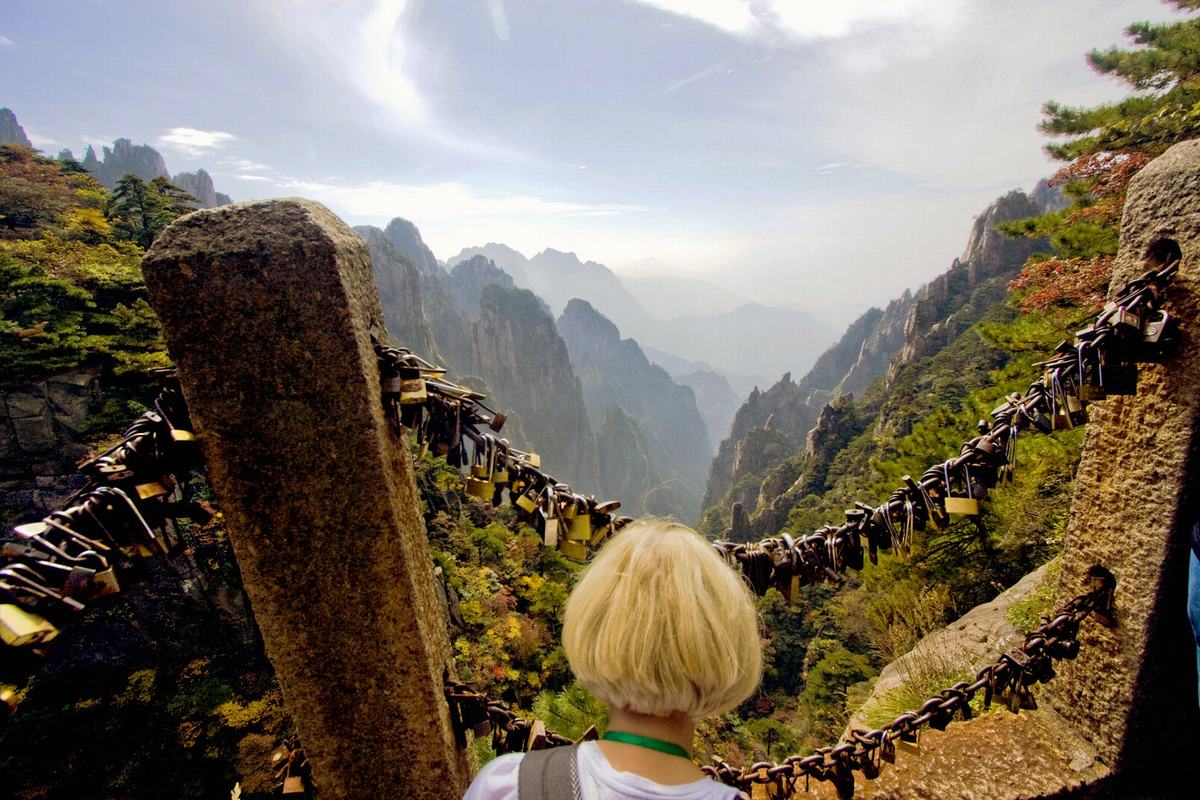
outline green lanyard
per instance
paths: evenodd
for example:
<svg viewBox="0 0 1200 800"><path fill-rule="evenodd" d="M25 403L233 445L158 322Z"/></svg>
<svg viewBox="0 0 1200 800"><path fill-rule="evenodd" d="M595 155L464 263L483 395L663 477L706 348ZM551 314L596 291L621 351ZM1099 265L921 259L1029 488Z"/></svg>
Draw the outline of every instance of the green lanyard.
<svg viewBox="0 0 1200 800"><path fill-rule="evenodd" d="M677 744L663 740L630 733L610 730L600 737L604 740L613 741L646 748L672 755L690 759L690 754L685 748Z"/></svg>

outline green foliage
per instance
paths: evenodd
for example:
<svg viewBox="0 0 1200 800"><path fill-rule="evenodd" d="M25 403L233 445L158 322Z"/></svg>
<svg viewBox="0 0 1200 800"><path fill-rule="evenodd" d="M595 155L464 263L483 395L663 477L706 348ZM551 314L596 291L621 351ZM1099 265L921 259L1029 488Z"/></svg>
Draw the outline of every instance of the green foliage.
<svg viewBox="0 0 1200 800"><path fill-rule="evenodd" d="M1087 60L1099 74L1120 79L1137 93L1115 102L1084 108L1051 101L1044 105L1041 130L1054 139L1045 149L1056 158L1069 162L1054 178L1073 201L1070 208L1002 226L1009 235L1048 237L1054 250L1048 255L1034 257L1015 286L1025 294L1022 301L1026 309L1043 308L1060 302L1095 305L1102 297L1117 245L1121 211L1128 182L1152 158L1174 143L1200 136L1200 19L1186 19L1169 23L1136 22L1125 30L1134 47L1091 51ZM1194 11L1198 4L1189 0L1175 0L1174 5L1182 11Z"/></svg>
<svg viewBox="0 0 1200 800"><path fill-rule="evenodd" d="M573 739L578 739L592 726L601 734L607 729L608 719L608 710L606 704L591 694L587 689L577 682L573 682L558 692L546 691L539 693L533 704L533 713L546 723L548 729Z"/></svg>
<svg viewBox="0 0 1200 800"><path fill-rule="evenodd" d="M1055 598L1055 589L1061 569L1061 558L1056 558L1047 564L1042 581L1031 595L1011 605L1006 615L1009 622L1023 633L1029 633L1037 628L1041 623L1042 618L1052 611Z"/></svg>
<svg viewBox="0 0 1200 800"><path fill-rule="evenodd" d="M161 176L153 179L148 184L135 174L129 173L119 179L108 201L106 213L117 234L134 242L148 249L160 232L176 218L194 209L196 200Z"/></svg>
<svg viewBox="0 0 1200 800"><path fill-rule="evenodd" d="M118 377L168 363L156 316L147 302L140 267L141 249L124 243L95 245L62 239L48 232L41 239L0 241L0 362L7 365L0 383L10 385L37 379L59 370L98 363Z"/></svg>

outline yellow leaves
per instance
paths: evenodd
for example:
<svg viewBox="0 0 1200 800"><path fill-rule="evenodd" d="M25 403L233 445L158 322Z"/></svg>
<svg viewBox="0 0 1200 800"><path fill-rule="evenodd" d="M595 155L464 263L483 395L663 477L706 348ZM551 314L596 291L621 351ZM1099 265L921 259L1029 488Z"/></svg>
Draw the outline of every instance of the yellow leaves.
<svg viewBox="0 0 1200 800"><path fill-rule="evenodd" d="M517 595L523 599L529 600L539 592L546 582L546 577L536 574L522 576L517 582Z"/></svg>

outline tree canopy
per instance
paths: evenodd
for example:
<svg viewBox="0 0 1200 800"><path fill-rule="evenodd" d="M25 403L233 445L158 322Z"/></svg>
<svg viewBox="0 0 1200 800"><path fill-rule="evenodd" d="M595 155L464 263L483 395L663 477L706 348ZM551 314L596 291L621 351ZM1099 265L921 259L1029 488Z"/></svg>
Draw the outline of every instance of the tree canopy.
<svg viewBox="0 0 1200 800"><path fill-rule="evenodd" d="M1092 50L1086 60L1098 74L1122 79L1135 93L1119 101L1092 107L1076 107L1052 101L1045 104L1040 129L1054 140L1046 148L1053 157L1068 162L1052 179L1073 202L1067 209L1001 226L1009 234L1049 238L1053 252L1033 257L1013 286L1026 310L1079 303L1091 306L1101 305L1117 247L1121 214L1129 181L1142 167L1174 143L1200 136L1200 19L1188 18L1168 23L1135 22L1125 29L1133 47ZM1173 0L1172 4L1185 13L1200 9L1200 0Z"/></svg>

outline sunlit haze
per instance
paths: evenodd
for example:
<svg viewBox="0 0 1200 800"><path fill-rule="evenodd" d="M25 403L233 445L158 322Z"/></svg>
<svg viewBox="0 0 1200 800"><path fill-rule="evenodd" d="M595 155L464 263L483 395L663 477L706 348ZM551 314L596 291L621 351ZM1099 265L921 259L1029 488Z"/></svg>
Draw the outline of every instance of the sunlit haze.
<svg viewBox="0 0 1200 800"><path fill-rule="evenodd" d="M173 172L204 167L235 201L297 194L323 201L353 225L411 218L440 259L493 240L532 255L549 246L605 263L619 272L649 271L706 279L759 302L856 312L934 277L961 251L972 218L993 198L1012 188L1028 188L1054 171L1036 126L1046 99L1082 106L1122 95L1124 88L1089 71L1085 52L1121 42L1130 19L1170 19L1171 10L1155 0L1098 3L1081 0L859 0L822 3L780 0L573 0L333 1L303 0L43 2L3 1L0 21L1 104L14 109L37 147L49 152L106 144L121 136L159 148Z"/></svg>

